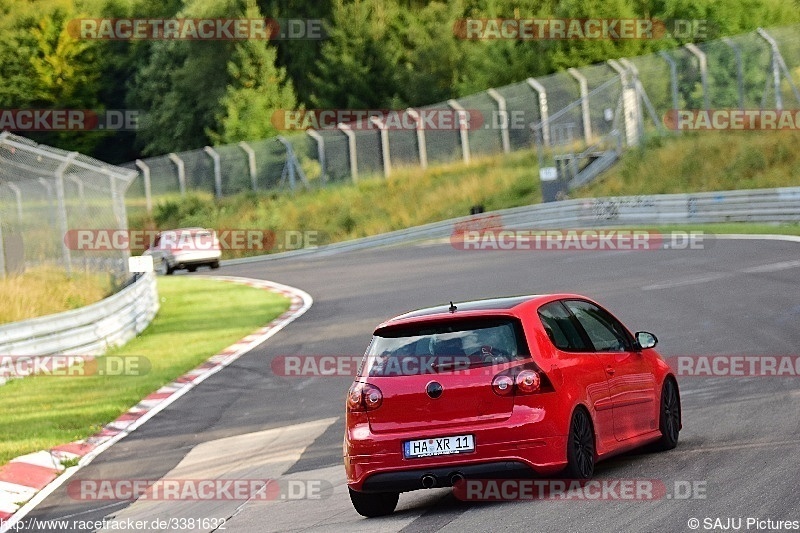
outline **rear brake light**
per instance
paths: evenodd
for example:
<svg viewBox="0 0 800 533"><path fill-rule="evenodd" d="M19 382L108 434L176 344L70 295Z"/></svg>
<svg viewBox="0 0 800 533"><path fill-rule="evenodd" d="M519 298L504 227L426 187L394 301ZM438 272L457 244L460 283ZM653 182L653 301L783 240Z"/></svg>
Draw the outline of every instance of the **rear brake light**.
<svg viewBox="0 0 800 533"><path fill-rule="evenodd" d="M509 375L505 374L500 374L495 376L492 382L492 389L497 395L502 396L508 396L513 393L514 383L513 379Z"/></svg>
<svg viewBox="0 0 800 533"><path fill-rule="evenodd" d="M530 370L523 370L517 375L516 380L517 389L522 393L527 394L536 392L540 389L541 379L537 371Z"/></svg>
<svg viewBox="0 0 800 533"><path fill-rule="evenodd" d="M531 394L543 392L551 392L553 389L547 377L536 364L531 362L520 366L507 369L494 377L491 384L493 392L499 396L503 396Z"/></svg>
<svg viewBox="0 0 800 533"><path fill-rule="evenodd" d="M383 398L382 393L379 388L368 383L358 382L354 382L351 386L348 392L347 405L349 411L354 412L360 412L371 411L377 409L381 406Z"/></svg>

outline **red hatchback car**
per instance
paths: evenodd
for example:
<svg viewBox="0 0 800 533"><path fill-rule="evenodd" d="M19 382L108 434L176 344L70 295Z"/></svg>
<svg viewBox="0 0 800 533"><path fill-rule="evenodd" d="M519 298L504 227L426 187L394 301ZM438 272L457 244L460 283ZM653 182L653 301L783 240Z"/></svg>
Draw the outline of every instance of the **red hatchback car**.
<svg viewBox="0 0 800 533"><path fill-rule="evenodd" d="M654 349L658 339L648 332L631 333L618 319L592 300L574 293L490 299L424 309L401 315L378 326L347 398L344 458L351 500L358 513L370 517L393 513L401 491L452 486L461 480L555 475L584 479L592 477L596 461L649 443L666 450L676 447L681 425L680 397L675 374Z"/></svg>

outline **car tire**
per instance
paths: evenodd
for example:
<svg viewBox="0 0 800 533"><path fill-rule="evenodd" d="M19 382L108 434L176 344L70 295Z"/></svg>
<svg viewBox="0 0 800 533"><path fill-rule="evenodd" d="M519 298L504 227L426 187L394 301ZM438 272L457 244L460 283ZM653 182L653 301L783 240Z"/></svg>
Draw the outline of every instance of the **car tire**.
<svg viewBox="0 0 800 533"><path fill-rule="evenodd" d="M219 261L216 261L212 263L211 262L210 267L212 269L216 269L220 268L220 264Z"/></svg>
<svg viewBox="0 0 800 533"><path fill-rule="evenodd" d="M348 487L351 501L356 511L361 515L369 518L389 515L394 512L399 499L399 492L366 493L353 490Z"/></svg>
<svg viewBox="0 0 800 533"><path fill-rule="evenodd" d="M565 478L574 479L588 479L592 477L594 471L595 457L595 439L591 419L587 411L581 407L574 411L570 425L567 443L567 466L564 471Z"/></svg>
<svg viewBox="0 0 800 533"><path fill-rule="evenodd" d="M188 268L187 266L187 271L190 272L196 272L197 268L197 266L189 266Z"/></svg>
<svg viewBox="0 0 800 533"><path fill-rule="evenodd" d="M162 258L158 263L156 267L156 273L159 275L170 275L174 272L174 268L171 267L166 259Z"/></svg>
<svg viewBox="0 0 800 533"><path fill-rule="evenodd" d="M673 379L668 378L664 382L662 389L659 416L659 428L661 433L661 437L655 444L656 450L663 451L673 449L677 446L681 424L681 412L680 397L677 385Z"/></svg>

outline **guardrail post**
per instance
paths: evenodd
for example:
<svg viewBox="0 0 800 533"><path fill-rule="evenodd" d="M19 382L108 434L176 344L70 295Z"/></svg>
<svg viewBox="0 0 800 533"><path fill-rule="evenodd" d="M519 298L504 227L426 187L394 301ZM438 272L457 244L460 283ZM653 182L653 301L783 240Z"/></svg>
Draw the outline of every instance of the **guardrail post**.
<svg viewBox="0 0 800 533"><path fill-rule="evenodd" d="M414 108L408 108L406 111L409 116L415 121L416 127L416 133L418 152L420 166L422 169L426 169L428 165L427 154L427 150L424 125L423 125L419 114Z"/></svg>
<svg viewBox="0 0 800 533"><path fill-rule="evenodd" d="M141 159L136 159L135 164L142 172L143 177L145 194L146 206L146 210L148 214L152 214L152 202L151 185L150 170L149 166L144 163Z"/></svg>
<svg viewBox="0 0 800 533"><path fill-rule="evenodd" d="M503 152L508 154L510 151L509 122L509 115L507 109L506 100L495 88L489 88L486 93L497 103L498 109L498 113L501 118L501 140Z"/></svg>
<svg viewBox="0 0 800 533"><path fill-rule="evenodd" d="M703 90L703 95L704 109L709 110L708 78L707 67L707 58L705 53L692 43L689 43L684 46L688 51L698 58L701 72L701 82Z"/></svg>
<svg viewBox="0 0 800 533"><path fill-rule="evenodd" d="M767 33L763 28L758 28L756 32L771 46L772 58L773 78L775 86L776 100L776 109L783 109L782 101L782 97L780 89L780 73L782 70L788 82L798 103L800 103L800 92L793 82L791 74L788 69L778 47L777 43L774 38Z"/></svg>
<svg viewBox="0 0 800 533"><path fill-rule="evenodd" d="M218 153L210 146L204 147L204 151L212 158L215 184L215 194L217 198L222 198L222 187L221 166L220 157Z"/></svg>
<svg viewBox="0 0 800 533"><path fill-rule="evenodd" d="M357 149L355 135L349 125L340 122L336 127L339 129L345 134L348 139L349 165L350 166L351 178L354 184L358 182Z"/></svg>
<svg viewBox="0 0 800 533"><path fill-rule="evenodd" d="M61 246L65 269L68 277L72 275L71 252L65 240L68 229L68 224L65 201L64 174L67 169L79 152L70 152L55 172L56 195L58 206L58 219L59 225Z"/></svg>
<svg viewBox="0 0 800 533"><path fill-rule="evenodd" d="M457 112L459 129L460 141L462 152L462 159L465 164L470 164L470 150L468 134L468 120L466 111L456 100L451 99L447 101L449 106Z"/></svg>
<svg viewBox="0 0 800 533"><path fill-rule="evenodd" d="M567 72L571 75L578 81L580 90L582 115L585 143L591 146L592 134L588 90L588 83L587 79L580 71L575 68L569 68Z"/></svg>
<svg viewBox="0 0 800 533"><path fill-rule="evenodd" d="M381 143L382 162L385 179L389 177L391 173L391 166L390 151L388 135L388 130L384 122L375 116L370 117L370 121L379 128Z"/></svg>
<svg viewBox="0 0 800 533"><path fill-rule="evenodd" d="M740 47L731 39L727 37L724 37L720 40L733 50L735 57L737 69L737 78L738 100L739 108L744 110L744 92L743 69L742 57Z"/></svg>
<svg viewBox="0 0 800 533"><path fill-rule="evenodd" d="M185 198L186 192L186 184L185 165L182 159L175 153L169 153L168 156L169 158L176 167L178 175L179 188L181 196Z"/></svg>
<svg viewBox="0 0 800 533"><path fill-rule="evenodd" d="M324 138L316 131L312 129L308 129L306 132L311 138L315 140L317 147L318 157L318 161L320 165L321 169L320 177L324 183L327 181L327 176L325 162L326 164L325 155L325 149Z"/></svg>
<svg viewBox="0 0 800 533"><path fill-rule="evenodd" d="M542 126L542 143L546 146L550 146L550 129L547 96L545 88L539 81L531 77L526 80L527 84L538 94L540 117L540 123Z"/></svg>
<svg viewBox="0 0 800 533"><path fill-rule="evenodd" d="M237 144L247 155L248 159L248 168L251 181L251 185L253 192L257 191L257 173L255 153L251 147L244 141L242 141Z"/></svg>

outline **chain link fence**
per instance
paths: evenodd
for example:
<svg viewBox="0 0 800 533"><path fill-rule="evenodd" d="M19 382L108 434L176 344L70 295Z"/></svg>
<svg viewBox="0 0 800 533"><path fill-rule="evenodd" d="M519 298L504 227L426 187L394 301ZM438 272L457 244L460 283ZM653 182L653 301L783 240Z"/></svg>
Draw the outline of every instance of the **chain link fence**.
<svg viewBox="0 0 800 533"><path fill-rule="evenodd" d="M124 196L126 188L136 176L135 172L106 164L75 152L68 152L36 143L25 138L2 132L0 136L0 276L21 274L28 268L39 266L55 266L62 269L69 275L77 270L109 272L120 285L127 276L128 249L77 251L67 236L77 230L128 230ZM92 238L94 233L86 232Z"/></svg>
<svg viewBox="0 0 800 533"><path fill-rule="evenodd" d="M610 165L624 148L639 144L644 136L664 129L664 117L670 110L735 109L791 109L800 107L800 26L796 25L748 33L649 55L616 60L528 80L406 112L411 114L464 111L471 117L480 117L480 125L445 128L387 128L383 133L378 125L365 121L283 137L158 156L123 165L141 171L127 193L128 208L152 210L154 198L169 194L184 194L191 190L206 191L220 197L250 190L269 190L307 185L318 186L356 180L367 175L389 176L393 168L419 167L538 147L544 192L548 180L561 195L566 189L588 182Z"/></svg>

